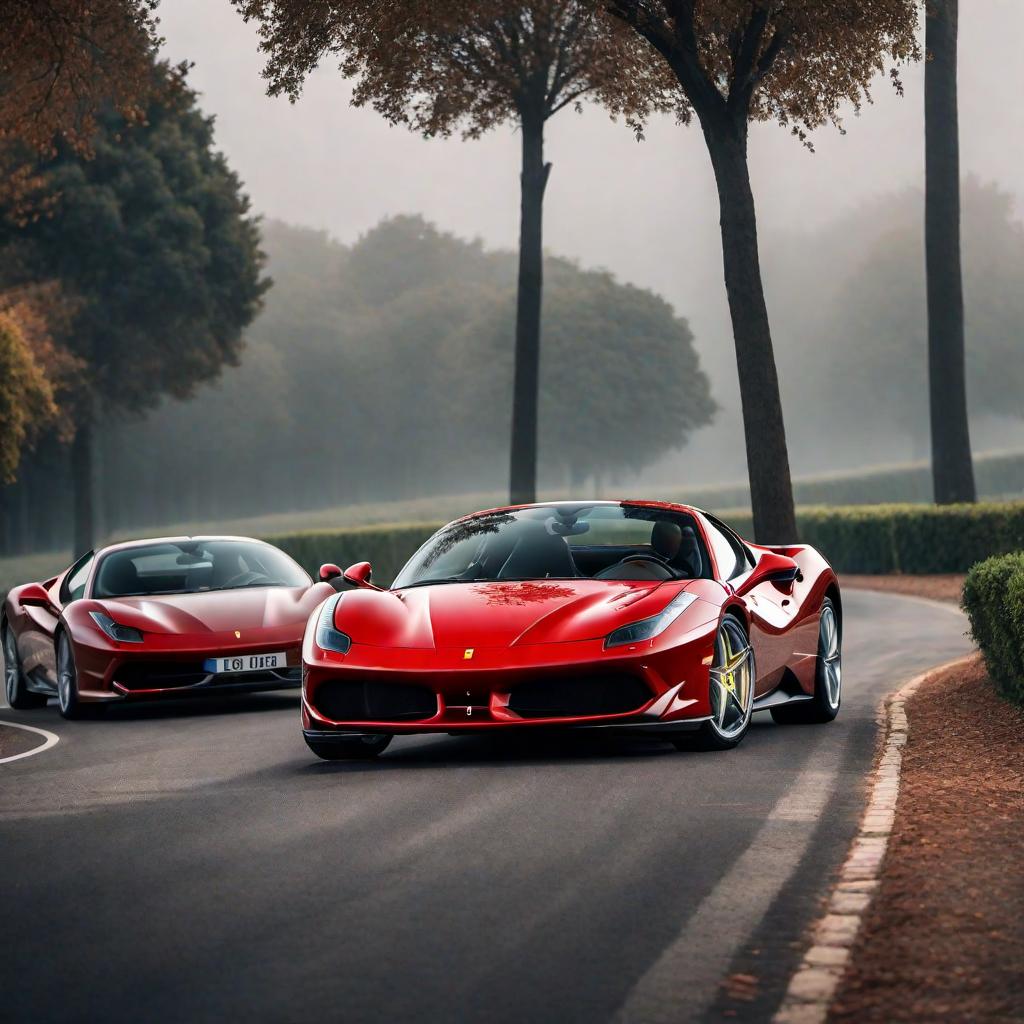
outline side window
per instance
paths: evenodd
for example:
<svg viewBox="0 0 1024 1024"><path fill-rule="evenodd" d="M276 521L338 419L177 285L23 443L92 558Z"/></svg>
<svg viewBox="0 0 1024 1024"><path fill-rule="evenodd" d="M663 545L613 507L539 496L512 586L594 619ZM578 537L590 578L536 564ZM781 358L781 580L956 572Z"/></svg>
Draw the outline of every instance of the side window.
<svg viewBox="0 0 1024 1024"><path fill-rule="evenodd" d="M746 548L738 538L729 530L716 520L706 517L709 535L721 578L725 580L730 580L746 572L753 564Z"/></svg>
<svg viewBox="0 0 1024 1024"><path fill-rule="evenodd" d="M94 552L89 552L74 564L65 577L60 589L60 598L62 605L83 598L89 574L94 560Z"/></svg>

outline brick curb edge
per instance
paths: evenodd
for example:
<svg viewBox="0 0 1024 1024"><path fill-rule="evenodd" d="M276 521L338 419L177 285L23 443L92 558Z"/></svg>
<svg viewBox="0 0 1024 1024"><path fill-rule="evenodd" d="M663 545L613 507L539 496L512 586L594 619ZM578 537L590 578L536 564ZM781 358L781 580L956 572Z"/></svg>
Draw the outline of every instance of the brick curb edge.
<svg viewBox="0 0 1024 1024"><path fill-rule="evenodd" d="M932 676L973 660L974 653L933 668L915 677L883 701L878 713L879 721L887 726L878 761L872 772L870 796L857 834L832 890L826 912L811 929L811 943L790 982L780 1007L772 1019L773 1024L823 1024L850 957L850 951L879 882L882 865L893 826L900 781L903 747L907 742L908 728L905 703L921 684Z"/></svg>

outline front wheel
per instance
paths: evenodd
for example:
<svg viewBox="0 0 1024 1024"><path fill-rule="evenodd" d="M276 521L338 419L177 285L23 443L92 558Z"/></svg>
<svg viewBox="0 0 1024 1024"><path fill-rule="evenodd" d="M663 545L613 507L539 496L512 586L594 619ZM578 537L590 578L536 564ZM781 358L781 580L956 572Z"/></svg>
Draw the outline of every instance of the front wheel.
<svg viewBox="0 0 1024 1024"><path fill-rule="evenodd" d="M385 734L365 734L354 736L340 736L336 738L324 739L304 737L308 747L318 757L325 760L363 760L375 758L386 749L392 740L392 736Z"/></svg>
<svg viewBox="0 0 1024 1024"><path fill-rule="evenodd" d="M79 695L77 673L71 641L66 632L61 631L58 637L56 654L59 710L62 717L69 720L77 720L87 717L89 708L81 700Z"/></svg>
<svg viewBox="0 0 1024 1024"><path fill-rule="evenodd" d="M841 702L842 665L841 640L838 617L832 599L825 597L820 614L814 695L812 699L779 706L771 709L773 719L780 724L809 724L830 722L837 716Z"/></svg>
<svg viewBox="0 0 1024 1024"><path fill-rule="evenodd" d="M756 674L753 650L742 622L733 614L725 614L716 637L713 663L709 671L711 717L694 733L682 736L673 741L677 749L722 750L734 748L741 742L749 728L753 707Z"/></svg>
<svg viewBox="0 0 1024 1024"><path fill-rule="evenodd" d="M17 639L9 624L5 623L3 627L3 646L5 689L6 698L10 707L17 710L26 710L44 706L48 700L45 695L32 692L28 690L17 647Z"/></svg>

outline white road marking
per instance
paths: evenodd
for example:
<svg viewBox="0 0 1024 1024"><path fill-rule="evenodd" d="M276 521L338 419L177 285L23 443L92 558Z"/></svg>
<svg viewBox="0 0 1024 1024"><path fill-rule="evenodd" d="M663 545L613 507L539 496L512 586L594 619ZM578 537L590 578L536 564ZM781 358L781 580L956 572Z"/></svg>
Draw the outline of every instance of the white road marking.
<svg viewBox="0 0 1024 1024"><path fill-rule="evenodd" d="M680 932L635 985L615 1017L617 1024L679 1024L684 1020L699 1020L716 997L734 954L760 924L776 896L795 871L810 841L838 780L838 767L842 762L848 740L829 753L832 767L822 768L813 752L810 765L801 772L787 794L780 798L749 846L691 915Z"/></svg>
<svg viewBox="0 0 1024 1024"><path fill-rule="evenodd" d="M0 721L0 725L35 733L43 737L46 741L38 746L27 751L11 756L0 758L0 765L11 762L40 753L56 745L59 741L59 737L55 734L46 730L32 726L6 721Z"/></svg>

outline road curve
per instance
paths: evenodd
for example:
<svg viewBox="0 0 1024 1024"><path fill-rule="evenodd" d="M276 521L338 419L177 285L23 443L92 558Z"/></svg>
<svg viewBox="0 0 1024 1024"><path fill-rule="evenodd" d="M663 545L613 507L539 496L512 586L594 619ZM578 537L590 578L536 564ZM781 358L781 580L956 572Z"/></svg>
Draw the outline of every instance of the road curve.
<svg viewBox="0 0 1024 1024"><path fill-rule="evenodd" d="M905 597L846 591L844 709L830 726L777 726L761 715L735 752L679 754L667 746L581 736L540 747L490 739L436 737L398 739L376 764L327 764L310 757L300 737L295 695L258 695L188 705L117 709L103 722L63 723L52 706L32 713L2 709L1 719L51 729L61 742L36 756L0 765L0 866L3 872L0 1019L16 1021L339 1021L638 1022L770 1019L800 952L801 938L857 826L876 735L875 711L880 697L923 669L966 653L965 620L953 607Z"/></svg>

